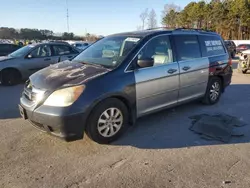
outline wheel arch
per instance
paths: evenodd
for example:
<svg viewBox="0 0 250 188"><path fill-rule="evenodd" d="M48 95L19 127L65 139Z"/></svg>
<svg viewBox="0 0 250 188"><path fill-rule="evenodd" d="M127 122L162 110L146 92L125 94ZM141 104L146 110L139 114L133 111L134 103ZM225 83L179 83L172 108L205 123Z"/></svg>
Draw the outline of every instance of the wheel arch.
<svg viewBox="0 0 250 188"><path fill-rule="evenodd" d="M112 94L114 95L109 95L101 98L94 102L94 104L92 104L90 109L88 113L87 114L86 122L88 122L89 119L92 113L98 105L104 101L105 100L114 98L119 100L123 103L124 103L128 110L129 116L129 123L130 125L134 125L136 121L136 112L135 108L136 109L133 104L131 104L128 98L128 97L125 96L121 94Z"/></svg>
<svg viewBox="0 0 250 188"><path fill-rule="evenodd" d="M23 76L21 72L18 68L14 67L7 67L0 70L0 81L2 81L2 76L3 72L9 70L13 70L18 72L20 76L20 80L21 78L22 80Z"/></svg>

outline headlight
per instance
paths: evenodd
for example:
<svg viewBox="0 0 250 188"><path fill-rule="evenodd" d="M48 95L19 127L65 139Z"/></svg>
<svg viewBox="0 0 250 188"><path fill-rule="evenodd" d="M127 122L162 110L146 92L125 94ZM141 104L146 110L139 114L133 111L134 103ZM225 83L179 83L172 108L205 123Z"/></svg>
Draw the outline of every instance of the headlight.
<svg viewBox="0 0 250 188"><path fill-rule="evenodd" d="M44 103L44 105L50 106L65 107L69 106L75 102L84 90L85 89L85 85L81 85L81 86L70 87L54 91L46 100Z"/></svg>

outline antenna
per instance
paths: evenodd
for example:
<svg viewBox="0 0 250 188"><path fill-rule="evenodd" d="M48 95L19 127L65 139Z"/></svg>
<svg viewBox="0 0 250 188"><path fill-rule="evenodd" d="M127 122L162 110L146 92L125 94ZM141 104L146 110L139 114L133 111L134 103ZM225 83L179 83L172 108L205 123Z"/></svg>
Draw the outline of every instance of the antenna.
<svg viewBox="0 0 250 188"><path fill-rule="evenodd" d="M67 19L67 24L68 34L69 32L69 19L68 6L68 0L66 0L67 11L66 15Z"/></svg>

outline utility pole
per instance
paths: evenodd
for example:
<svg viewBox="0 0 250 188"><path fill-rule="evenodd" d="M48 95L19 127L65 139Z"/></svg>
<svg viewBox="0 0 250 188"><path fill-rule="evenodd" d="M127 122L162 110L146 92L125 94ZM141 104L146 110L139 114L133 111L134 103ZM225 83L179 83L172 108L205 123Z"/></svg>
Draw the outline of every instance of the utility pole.
<svg viewBox="0 0 250 188"><path fill-rule="evenodd" d="M67 24L68 34L69 32L69 19L68 6L68 0L66 0L67 11L66 15L67 19Z"/></svg>

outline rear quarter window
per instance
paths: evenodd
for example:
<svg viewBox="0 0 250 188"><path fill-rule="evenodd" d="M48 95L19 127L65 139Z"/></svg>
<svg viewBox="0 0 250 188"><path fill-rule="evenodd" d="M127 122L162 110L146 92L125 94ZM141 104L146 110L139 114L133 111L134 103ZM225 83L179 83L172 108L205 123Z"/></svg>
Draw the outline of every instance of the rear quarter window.
<svg viewBox="0 0 250 188"><path fill-rule="evenodd" d="M196 35L176 35L175 38L175 43L177 51L177 55L178 61L182 61L199 58L201 57L201 53L199 44L198 39Z"/></svg>
<svg viewBox="0 0 250 188"><path fill-rule="evenodd" d="M226 51L223 44L222 39L221 41L220 37L216 36L201 35L200 34L199 39L202 51L202 56L205 57L218 55L222 55L226 53Z"/></svg>

